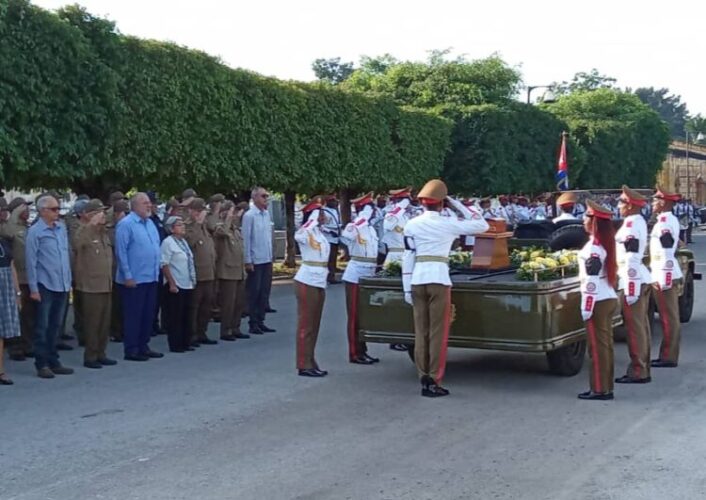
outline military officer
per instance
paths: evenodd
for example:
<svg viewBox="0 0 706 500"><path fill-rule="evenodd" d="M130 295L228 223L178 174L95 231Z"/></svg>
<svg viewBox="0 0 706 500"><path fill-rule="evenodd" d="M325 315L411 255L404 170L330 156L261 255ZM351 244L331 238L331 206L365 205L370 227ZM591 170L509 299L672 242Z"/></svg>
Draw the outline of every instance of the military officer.
<svg viewBox="0 0 706 500"><path fill-rule="evenodd" d="M623 293L623 315L627 332L627 342L630 359L626 375L616 379L615 383L647 383L651 381L650 372L650 354L651 334L647 313L652 289L650 273L643 261L647 245L648 232L646 223L640 212L647 203L647 198L624 185L618 204L623 222L615 237L616 243L616 255L618 267L619 288Z"/></svg>
<svg viewBox="0 0 706 500"><path fill-rule="evenodd" d="M212 235L208 230L205 222L207 206L202 198L193 197L188 206L189 217L186 221L186 239L193 253L197 282L193 295L192 309L193 327L194 336L192 345L197 346L201 344L211 345L219 343L215 340L209 339L206 333L211 316L214 288L216 257L215 248Z"/></svg>
<svg viewBox="0 0 706 500"><path fill-rule="evenodd" d="M250 338L250 336L240 331L241 317L245 303L245 283L246 275L244 263L244 253L243 240L240 230L239 223L243 210L235 207L232 202L226 201L221 208L219 222L215 225L214 232L216 255L216 276L219 286L220 308L220 339L227 341Z"/></svg>
<svg viewBox="0 0 706 500"><path fill-rule="evenodd" d="M80 224L80 216L89 200L88 195L82 194L77 197L70 212L65 215L64 220L66 227L69 244L71 248L70 254L72 271L76 269L76 264L74 258L74 239ZM83 314L82 299L81 295L71 293L71 304L73 307L73 329L77 336L79 346L84 346ZM68 300L66 306L63 320L60 340L72 340L74 337L66 333L66 326L69 308ZM72 350L71 346L60 341L57 345L58 350ZM71 276L75 278L75 273Z"/></svg>
<svg viewBox="0 0 706 500"><path fill-rule="evenodd" d="M222 194L218 193L213 195L209 199L209 212L206 218L206 222L207 228L212 234L215 230L217 225L222 222L221 213L222 207L226 197Z"/></svg>
<svg viewBox="0 0 706 500"><path fill-rule="evenodd" d="M583 221L584 227L590 238L578 255L581 302L581 313L586 327L589 353L591 359L590 374L590 390L579 394L577 398L588 400L613 400L613 391L614 353L612 319L617 306L617 296L614 289L617 283L617 268L615 242L615 233L611 222L612 212L591 200L587 200L588 207Z"/></svg>
<svg viewBox="0 0 706 500"><path fill-rule="evenodd" d="M110 194L108 202L109 208L106 212L106 228L114 224L114 208L116 203L123 201L127 202L127 199L123 192L119 191L115 191Z"/></svg>
<svg viewBox="0 0 706 500"><path fill-rule="evenodd" d="M558 216L553 218L553 222L556 223L565 220L575 220L574 211L578 199L576 192L564 192L557 198L556 203L561 212Z"/></svg>
<svg viewBox="0 0 706 500"><path fill-rule="evenodd" d="M445 370L449 328L452 316L451 287L448 265L448 257L453 242L462 235L473 235L487 231L489 226L481 214L466 207L458 201L447 196L447 187L441 180L435 179L425 184L418 196L425 208L422 215L407 222L404 229L404 239L405 247L402 277L405 301L413 306L415 335L414 357L422 387L422 396L429 397L447 396L450 392L441 386ZM445 199L457 212L460 217L442 217L440 213Z"/></svg>
<svg viewBox="0 0 706 500"><path fill-rule="evenodd" d="M302 258L302 263L294 279L298 310L298 315L296 339L296 363L299 376L314 377L321 377L326 376L328 372L320 369L315 359L315 350L326 293L328 270L329 253L330 249L328 240L320 228L325 223L325 215L322 210L323 206L321 198L316 198L303 207L304 223L295 234L295 239L300 247Z"/></svg>
<svg viewBox="0 0 706 500"><path fill-rule="evenodd" d="M329 243L330 250L328 270L329 268L328 280L329 284L336 284L340 283L335 277L337 270L337 260L339 252L341 225L341 218L339 208L339 202L335 195L329 195L325 197L325 205L321 210L324 215L325 220L321 230Z"/></svg>
<svg viewBox="0 0 706 500"><path fill-rule="evenodd" d="M651 361L651 367L676 367L678 363L680 340L680 322L678 302L679 285L683 275L678 261L675 254L679 244L679 235L680 227L678 219L672 213L674 203L680 199L680 195L658 187L653 200L653 210L657 218L650 235L650 265L653 284L653 291L662 326L663 335L658 358Z"/></svg>
<svg viewBox="0 0 706 500"><path fill-rule="evenodd" d="M383 241L386 246L386 258L384 264L386 265L392 262L401 262L404 250L404 228L406 224L412 217L413 208L411 205L411 187L389 191L390 198L395 205L386 213L383 225L384 232L383 237Z"/></svg>
<svg viewBox="0 0 706 500"><path fill-rule="evenodd" d="M376 232L371 223L374 212L373 193L371 192L352 200L357 215L354 221L346 225L341 235L341 239L348 246L351 258L342 277L345 284L347 312L348 318L347 324L349 363L368 365L378 362L380 360L368 355L366 344L358 340L358 327L357 316L359 291L358 286L360 278L374 276L377 263L378 240Z"/></svg>
<svg viewBox="0 0 706 500"><path fill-rule="evenodd" d="M110 337L112 342L123 342L122 319L122 306L121 295L115 283L113 283L111 295L111 316ZM106 212L106 231L112 248L115 249L115 229L117 225L129 212L129 202L123 198L113 203L112 207ZM113 258L112 277L116 276L117 266L117 259ZM113 216L111 222L107 222L108 218L107 213L112 211Z"/></svg>

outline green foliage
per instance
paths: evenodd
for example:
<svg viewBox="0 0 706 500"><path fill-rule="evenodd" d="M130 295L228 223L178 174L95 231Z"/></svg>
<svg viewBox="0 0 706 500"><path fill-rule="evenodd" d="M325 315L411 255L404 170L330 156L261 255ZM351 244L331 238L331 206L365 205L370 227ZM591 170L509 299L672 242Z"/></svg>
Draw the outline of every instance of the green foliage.
<svg viewBox="0 0 706 500"><path fill-rule="evenodd" d="M559 83L554 83L551 87L555 94L560 95L566 95L575 92L579 92L592 91L601 88L614 88L615 78L600 74L597 69L593 68L590 72L580 72L576 73L570 82L566 81Z"/></svg>
<svg viewBox="0 0 706 500"><path fill-rule="evenodd" d="M699 144L706 144L706 117L704 117L700 114L699 114L691 118L690 118L686 124L686 128L690 135L690 140ZM700 133L704 138L697 140Z"/></svg>
<svg viewBox="0 0 706 500"><path fill-rule="evenodd" d="M572 186L579 188L613 188L625 184L635 187L651 187L667 153L670 139L667 126L654 111L633 94L610 89L598 89L593 91L576 92L562 97L555 103L543 107L568 124L571 135L586 152L585 167L579 170L570 172Z"/></svg>
<svg viewBox="0 0 706 500"><path fill-rule="evenodd" d="M328 59L320 58L315 60L312 64L312 68L318 80L335 85L340 83L348 78L354 70L353 62L347 62L341 63L340 57Z"/></svg>
<svg viewBox="0 0 706 500"><path fill-rule="evenodd" d="M688 118L688 110L686 104L681 102L681 97L676 95L669 94L669 90L665 88L657 89L650 87L648 88L638 88L634 92L640 99L644 103L651 107L654 111L658 113L662 120L666 122L670 129L671 136L675 138L684 138L684 133Z"/></svg>

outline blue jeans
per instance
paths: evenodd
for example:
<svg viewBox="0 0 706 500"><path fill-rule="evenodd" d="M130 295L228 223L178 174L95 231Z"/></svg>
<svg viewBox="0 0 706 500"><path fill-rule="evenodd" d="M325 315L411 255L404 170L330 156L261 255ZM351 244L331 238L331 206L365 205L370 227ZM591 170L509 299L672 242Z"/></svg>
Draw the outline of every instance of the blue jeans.
<svg viewBox="0 0 706 500"><path fill-rule="evenodd" d="M249 323L250 327L261 326L264 322L271 290L273 267L272 263L254 265L254 270L247 275L246 286L247 290L249 314Z"/></svg>
<svg viewBox="0 0 706 500"><path fill-rule="evenodd" d="M61 365L56 346L58 334L63 321L68 299L68 292L53 292L39 283L38 287L41 300L36 307L36 317L34 333L34 344L35 366L38 370L46 367L55 368Z"/></svg>
<svg viewBox="0 0 706 500"><path fill-rule="evenodd" d="M156 310L158 287L157 282L139 284L131 289L120 284L119 289L121 294L123 311L123 333L124 351L125 355L146 354L149 350L148 344L151 337Z"/></svg>

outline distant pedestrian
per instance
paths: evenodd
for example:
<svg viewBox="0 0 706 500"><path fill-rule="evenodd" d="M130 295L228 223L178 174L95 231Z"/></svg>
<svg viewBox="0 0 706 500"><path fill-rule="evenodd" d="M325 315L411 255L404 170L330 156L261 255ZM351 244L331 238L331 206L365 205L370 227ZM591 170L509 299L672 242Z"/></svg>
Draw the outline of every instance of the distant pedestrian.
<svg viewBox="0 0 706 500"><path fill-rule="evenodd" d="M21 294L15 268L13 263L12 246L4 239L0 238L0 385L12 385L13 381L6 375L4 367L4 343L5 339L12 339L20 336L20 325L18 309L21 303Z"/></svg>

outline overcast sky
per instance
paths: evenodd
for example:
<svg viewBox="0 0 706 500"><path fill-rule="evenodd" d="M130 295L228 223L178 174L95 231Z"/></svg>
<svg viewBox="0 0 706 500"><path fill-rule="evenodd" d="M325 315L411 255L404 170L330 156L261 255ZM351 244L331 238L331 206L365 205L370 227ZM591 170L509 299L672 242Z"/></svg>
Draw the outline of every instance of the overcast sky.
<svg viewBox="0 0 706 500"><path fill-rule="evenodd" d="M92 13L116 21L120 32L147 38L168 40L219 56L230 65L285 79L312 80L311 62L318 57L336 57L357 62L360 56L389 53L401 60L425 60L428 50L453 47L455 54L463 54L472 59L485 57L496 52L508 63L520 69L525 84L538 85L569 79L577 72L597 68L600 72L617 78L620 86L638 87L643 86L665 87L682 96L692 114L706 114L706 42L705 36L706 2L694 0L667 2L624 0L563 1L553 0L460 1L380 0L337 1L333 0L256 0L248 2L220 0L77 0ZM33 0L36 5L52 9L71 2L63 0Z"/></svg>

